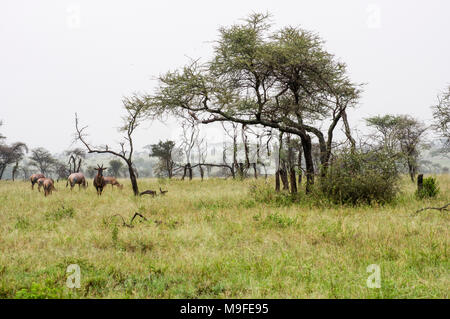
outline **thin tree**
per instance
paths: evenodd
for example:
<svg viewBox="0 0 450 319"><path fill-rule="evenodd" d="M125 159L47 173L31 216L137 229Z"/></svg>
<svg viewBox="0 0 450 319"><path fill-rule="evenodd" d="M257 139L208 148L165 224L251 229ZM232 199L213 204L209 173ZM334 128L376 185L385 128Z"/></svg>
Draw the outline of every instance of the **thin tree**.
<svg viewBox="0 0 450 319"><path fill-rule="evenodd" d="M133 162L133 158L134 146L132 136L136 129L145 117L144 112L146 108L136 96L131 97L127 97L122 100L126 114L123 118L124 124L119 130L119 131L124 133L124 137L125 142L120 142L120 151L114 151L109 149L108 145L101 147L95 147L86 141L86 135L84 132L87 126L79 127L79 120L76 113L75 116L76 140L80 141L86 148L89 153L111 154L123 160L127 164L129 176L132 186L133 192L135 196L139 196L139 190L137 180L136 171ZM125 143L128 143L128 149L125 148Z"/></svg>

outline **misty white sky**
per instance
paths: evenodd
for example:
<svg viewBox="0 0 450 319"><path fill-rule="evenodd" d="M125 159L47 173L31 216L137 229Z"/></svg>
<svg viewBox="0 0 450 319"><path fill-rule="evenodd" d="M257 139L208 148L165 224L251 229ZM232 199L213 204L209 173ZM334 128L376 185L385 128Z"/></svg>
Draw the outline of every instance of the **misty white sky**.
<svg viewBox="0 0 450 319"><path fill-rule="evenodd" d="M413 115L423 120L431 120L430 106L435 103L437 94L450 82L450 1L365 1L361 0L325 1L234 1L81 1L43 0L37 1L3 0L0 5L0 117L4 122L0 132L8 137L8 142L21 141L32 147L42 146L53 152L60 152L70 146L74 129L74 113L78 112L83 124L88 125L93 144L115 144L120 137L116 129L121 123L122 108L121 97L136 91L151 91L155 85L154 76L184 65L189 58L209 57L212 52L211 44L217 37L219 27L234 24L252 12L272 12L275 27L294 25L317 32L326 42L326 48L347 64L352 81L367 83L360 105L350 116L354 124L363 126L362 118L372 115L389 113ZM138 148L165 138L176 139L180 133L176 124L147 123L135 134ZM223 132L210 130L207 137L222 141Z"/></svg>

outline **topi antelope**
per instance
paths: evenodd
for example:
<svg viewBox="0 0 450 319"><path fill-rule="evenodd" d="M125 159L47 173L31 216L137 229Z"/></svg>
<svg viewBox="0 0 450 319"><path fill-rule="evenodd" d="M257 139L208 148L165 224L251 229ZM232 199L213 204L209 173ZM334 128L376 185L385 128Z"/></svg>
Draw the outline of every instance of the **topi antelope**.
<svg viewBox="0 0 450 319"><path fill-rule="evenodd" d="M32 190L34 190L34 184L36 184L38 180L38 179L43 178L44 178L46 177L42 174L32 174L30 178Z"/></svg>
<svg viewBox="0 0 450 319"><path fill-rule="evenodd" d="M95 168L96 171L97 169L97 174L94 179L93 184L97 191L97 195L101 195L104 187L106 183L105 184L105 180L103 176L103 170L104 170L108 169L105 167L104 169L103 165L103 163L101 167L97 164L98 168Z"/></svg>
<svg viewBox="0 0 450 319"><path fill-rule="evenodd" d="M38 188L39 193L42 186L43 188L43 183L46 178L44 177L40 178L39 178L36 183L37 183L38 187Z"/></svg>
<svg viewBox="0 0 450 319"><path fill-rule="evenodd" d="M119 183L115 177L105 176L104 178L105 184L111 184L112 188L115 186L116 186L120 189L123 189L123 185Z"/></svg>
<svg viewBox="0 0 450 319"><path fill-rule="evenodd" d="M56 188L54 186L54 180L50 178L45 178L43 181L44 196L46 196L52 193L53 190L57 191L56 190Z"/></svg>
<svg viewBox="0 0 450 319"><path fill-rule="evenodd" d="M85 188L87 187L87 182L84 175L81 173L72 173L71 176L70 174L66 183L66 188L70 182L71 191L75 185L78 184L80 189L82 185L84 189Z"/></svg>

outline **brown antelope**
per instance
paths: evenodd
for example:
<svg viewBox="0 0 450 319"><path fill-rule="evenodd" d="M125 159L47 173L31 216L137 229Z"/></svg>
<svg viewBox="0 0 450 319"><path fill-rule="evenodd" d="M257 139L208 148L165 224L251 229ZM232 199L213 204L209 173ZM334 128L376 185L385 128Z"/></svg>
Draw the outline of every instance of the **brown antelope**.
<svg viewBox="0 0 450 319"><path fill-rule="evenodd" d="M164 191L160 188L162 187L159 188L160 192L161 195L165 195L168 191L169 190L164 190Z"/></svg>
<svg viewBox="0 0 450 319"><path fill-rule="evenodd" d="M66 183L66 188L70 182L71 191L75 185L78 184L80 189L82 185L84 189L85 188L87 187L87 182L84 175L81 173L72 173L71 176L70 174Z"/></svg>
<svg viewBox="0 0 450 319"><path fill-rule="evenodd" d="M151 190L147 190L142 192L139 194L141 196L146 194L151 195L154 197L156 195L156 191Z"/></svg>
<svg viewBox="0 0 450 319"><path fill-rule="evenodd" d="M45 178L43 182L44 196L46 196L53 193L52 192L52 191L57 189L54 186L54 180L50 178Z"/></svg>
<svg viewBox="0 0 450 319"><path fill-rule="evenodd" d="M41 187L43 187L43 183L46 178L44 177L40 178L39 178L36 183L38 186L38 191L40 192Z"/></svg>
<svg viewBox="0 0 450 319"><path fill-rule="evenodd" d="M97 191L97 195L101 195L104 187L106 183L105 182L103 175L103 170L104 170L108 169L105 167L104 169L103 165L103 163L101 167L97 164L98 168L95 168L96 171L97 169L97 174L94 179L93 184Z"/></svg>
<svg viewBox="0 0 450 319"><path fill-rule="evenodd" d="M39 178L44 178L46 177L42 174L32 174L30 178L32 190L34 190L34 184L36 184Z"/></svg>
<svg viewBox="0 0 450 319"><path fill-rule="evenodd" d="M120 189L123 189L123 185L119 183L115 177L107 176L105 178L104 176L105 185L108 184L110 184L112 187L116 186Z"/></svg>

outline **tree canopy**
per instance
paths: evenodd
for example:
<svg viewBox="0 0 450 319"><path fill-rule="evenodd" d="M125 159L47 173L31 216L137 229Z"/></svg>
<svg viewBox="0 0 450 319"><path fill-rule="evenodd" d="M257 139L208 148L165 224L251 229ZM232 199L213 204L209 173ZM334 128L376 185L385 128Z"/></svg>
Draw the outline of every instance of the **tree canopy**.
<svg viewBox="0 0 450 319"><path fill-rule="evenodd" d="M330 158L333 139L333 131L341 119L346 123L346 108L356 103L360 92L359 86L350 81L346 73L346 66L323 48L323 42L315 33L295 27L287 27L272 32L268 15L254 14L248 17L244 23L221 28L215 45L213 58L203 63L198 60L178 70L168 72L159 78L160 84L155 94L143 96L142 100L150 105L149 111L155 114L171 113L179 116L195 118L199 122L205 124L214 122L227 121L249 125L258 125L272 128L299 136L302 142L306 165L308 185L313 183L314 170L311 152L311 134L318 139L321 151L321 164L326 166ZM328 127L324 132L321 128L328 120ZM350 138L350 130L347 122L346 133Z"/></svg>

